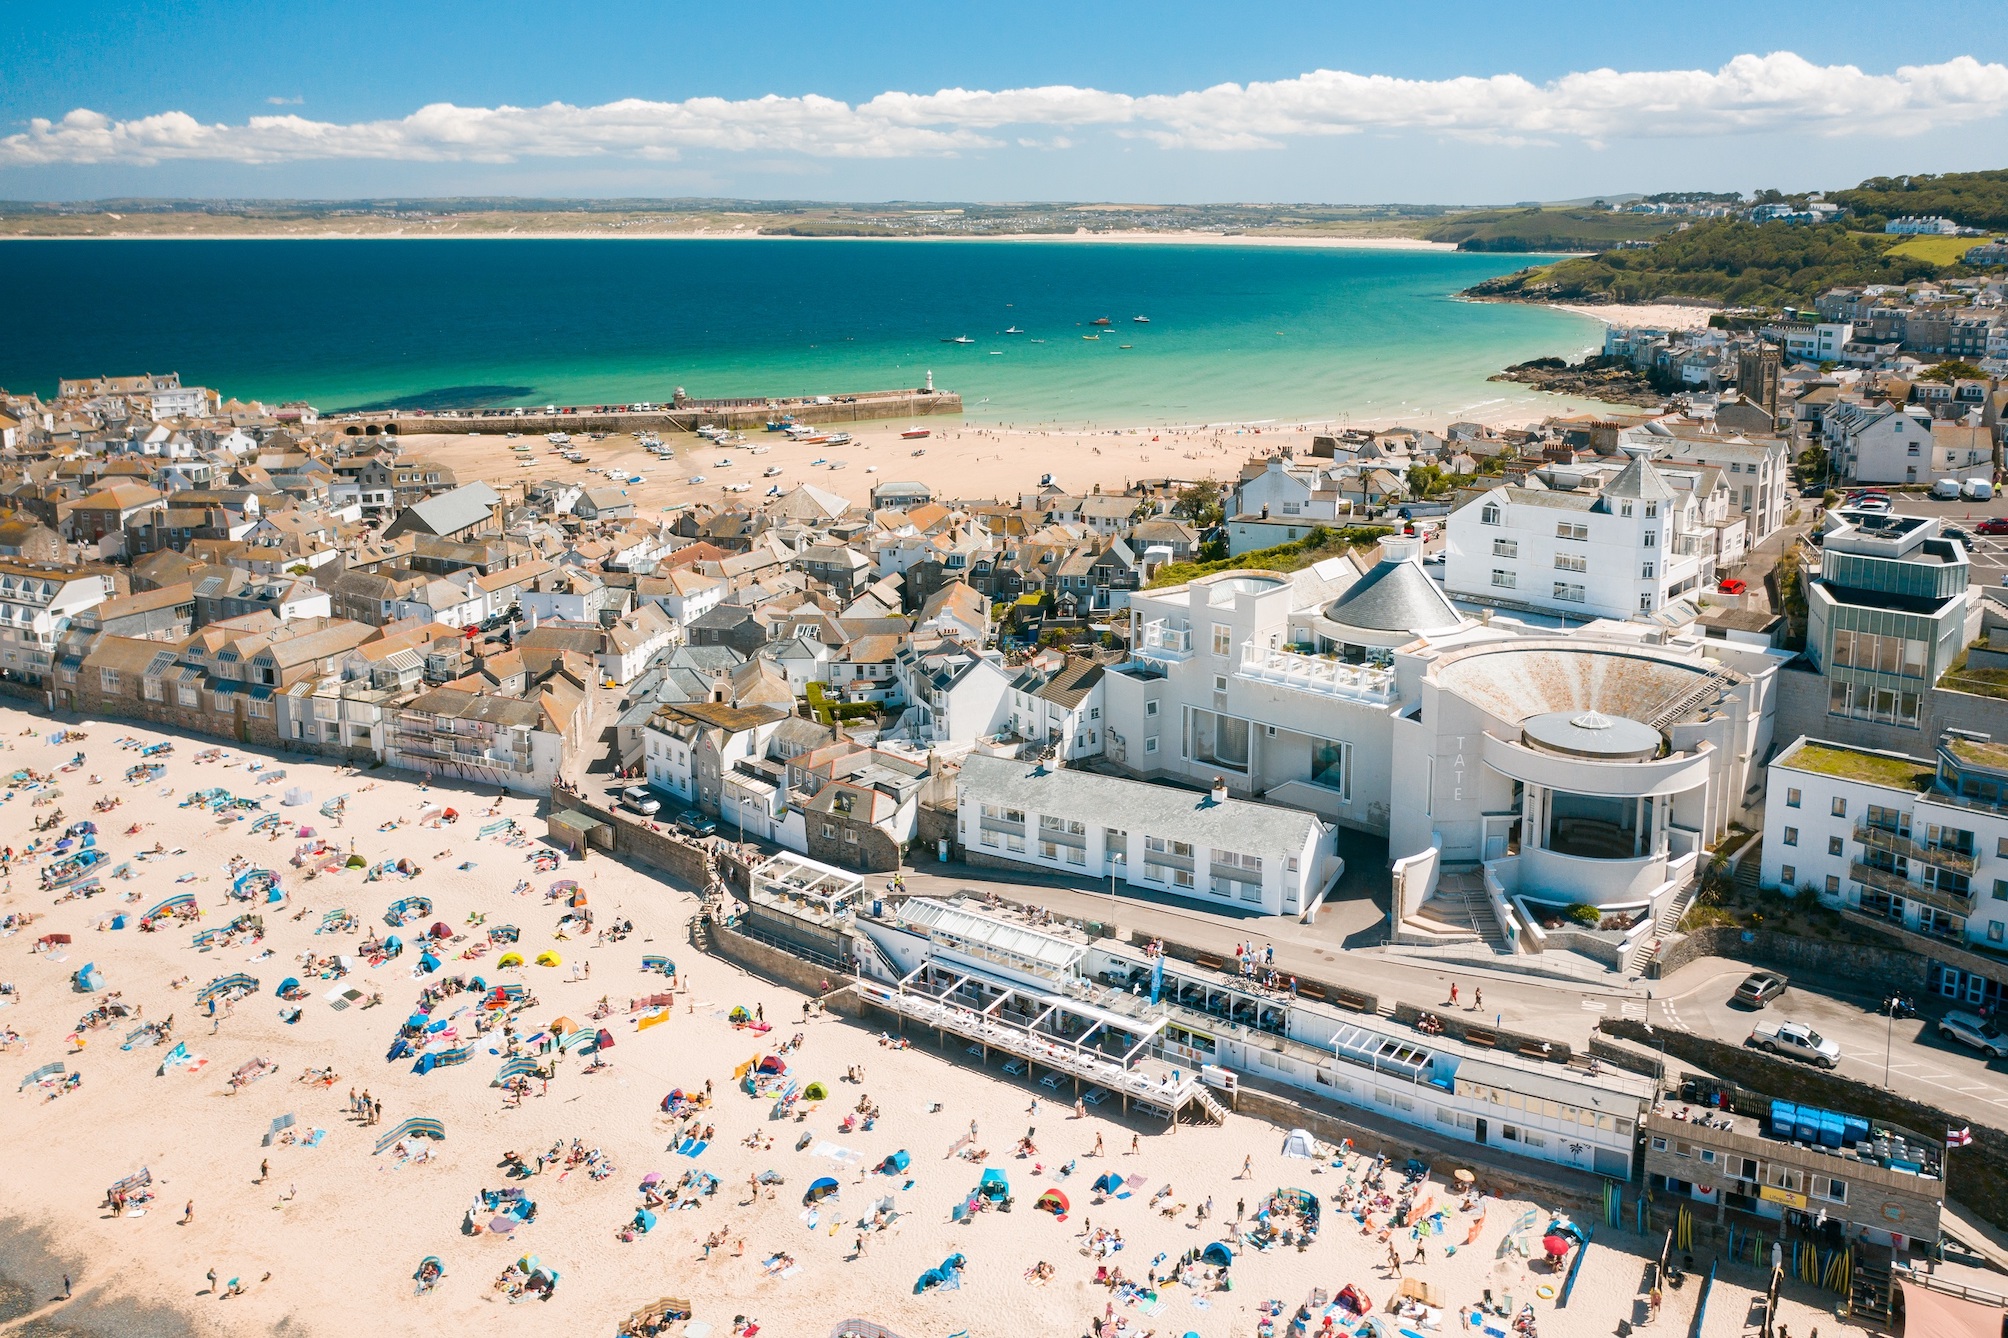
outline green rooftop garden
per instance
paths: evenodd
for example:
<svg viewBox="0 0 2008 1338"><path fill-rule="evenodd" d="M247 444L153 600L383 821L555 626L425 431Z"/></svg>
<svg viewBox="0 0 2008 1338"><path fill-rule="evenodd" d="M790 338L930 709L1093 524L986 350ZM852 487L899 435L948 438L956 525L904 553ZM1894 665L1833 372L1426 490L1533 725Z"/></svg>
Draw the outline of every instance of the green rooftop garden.
<svg viewBox="0 0 2008 1338"><path fill-rule="evenodd" d="M1802 743L1779 761L1781 765L1799 770L1907 790L1922 791L1932 787L1936 766L1929 761L1809 741Z"/></svg>

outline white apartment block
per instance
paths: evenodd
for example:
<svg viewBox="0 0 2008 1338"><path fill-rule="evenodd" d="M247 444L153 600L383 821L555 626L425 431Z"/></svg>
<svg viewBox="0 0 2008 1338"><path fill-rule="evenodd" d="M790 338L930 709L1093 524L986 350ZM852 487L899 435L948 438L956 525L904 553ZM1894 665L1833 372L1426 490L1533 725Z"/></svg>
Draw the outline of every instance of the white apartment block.
<svg viewBox="0 0 2008 1338"><path fill-rule="evenodd" d="M20 562L0 562L0 679L38 685L50 669L55 642L78 614L102 603L114 593L109 573Z"/></svg>
<svg viewBox="0 0 2008 1338"><path fill-rule="evenodd" d="M1696 432L1655 422L1619 434L1620 447L1651 446L1656 462L1703 464L1723 470L1733 503L1747 519L1747 543L1754 546L1782 526L1791 502L1790 473L1791 449L1783 438L1753 441L1739 435L1722 436L1712 432Z"/></svg>
<svg viewBox="0 0 2008 1338"><path fill-rule="evenodd" d="M1829 451L1833 475L1853 483L1916 484L1934 482L1940 478L1963 477L1962 467L1942 470L1933 451L1933 420L1928 410L1914 407L1900 408L1888 404L1844 401L1832 405L1822 416L1822 435Z"/></svg>
<svg viewBox="0 0 2008 1338"><path fill-rule="evenodd" d="M1704 531L1696 500L1673 489L1639 449L1629 464L1597 493L1502 484L1461 507L1448 518L1445 587L1453 596L1579 618L1626 618L1657 613L1673 601L1714 583L1714 538Z"/></svg>
<svg viewBox="0 0 2008 1338"><path fill-rule="evenodd" d="M1198 792L1004 758L974 755L965 760L957 779L959 841L972 856L1083 876L1118 880L1133 887L1269 915L1310 913L1343 872L1332 828L1310 812L1233 799L1223 790Z"/></svg>
<svg viewBox="0 0 2008 1338"><path fill-rule="evenodd" d="M1802 738L1769 765L1761 882L1789 894L1810 893L1823 903L1957 949L1966 944L1992 952L2008 951L2008 758L2008 746L1948 733L1931 759L1869 750ZM1957 998L1972 990L1972 1003L1995 1002L2001 987L1948 963L1938 963L1932 986Z"/></svg>

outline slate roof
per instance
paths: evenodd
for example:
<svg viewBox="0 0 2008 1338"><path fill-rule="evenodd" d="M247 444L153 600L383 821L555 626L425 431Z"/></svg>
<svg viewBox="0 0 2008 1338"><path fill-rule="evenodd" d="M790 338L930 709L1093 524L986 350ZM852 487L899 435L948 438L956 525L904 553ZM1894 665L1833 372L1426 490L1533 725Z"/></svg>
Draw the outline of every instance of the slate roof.
<svg viewBox="0 0 2008 1338"><path fill-rule="evenodd" d="M1380 632L1423 631L1458 626L1464 619L1418 563L1406 559L1381 561L1325 609L1324 616L1334 623Z"/></svg>

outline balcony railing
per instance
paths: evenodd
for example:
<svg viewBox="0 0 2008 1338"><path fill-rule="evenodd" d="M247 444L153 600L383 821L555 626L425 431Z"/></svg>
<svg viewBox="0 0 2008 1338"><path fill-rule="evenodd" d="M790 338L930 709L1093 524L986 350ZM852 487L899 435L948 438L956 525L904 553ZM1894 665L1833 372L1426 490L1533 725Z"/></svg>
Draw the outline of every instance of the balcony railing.
<svg viewBox="0 0 2008 1338"><path fill-rule="evenodd" d="M1883 850L1927 863L1933 866L1971 876L1977 867L1976 857L1971 853L1918 842L1914 838L1886 828L1858 822L1854 829L1854 839L1866 847Z"/></svg>
<svg viewBox="0 0 2008 1338"><path fill-rule="evenodd" d="M1141 625L1133 652L1140 657L1170 660L1183 660L1191 655L1191 633L1189 627L1170 624L1162 620L1154 620Z"/></svg>
<svg viewBox="0 0 2008 1338"><path fill-rule="evenodd" d="M1863 885L1906 900L1941 909L1960 916L1971 916L1974 906L1972 892L1963 895L1913 882L1893 872L1873 867L1860 861L1852 861L1850 867L1850 877Z"/></svg>
<svg viewBox="0 0 2008 1338"><path fill-rule="evenodd" d="M1392 703L1398 695L1393 669L1352 663L1245 643L1237 676L1323 695L1381 704Z"/></svg>

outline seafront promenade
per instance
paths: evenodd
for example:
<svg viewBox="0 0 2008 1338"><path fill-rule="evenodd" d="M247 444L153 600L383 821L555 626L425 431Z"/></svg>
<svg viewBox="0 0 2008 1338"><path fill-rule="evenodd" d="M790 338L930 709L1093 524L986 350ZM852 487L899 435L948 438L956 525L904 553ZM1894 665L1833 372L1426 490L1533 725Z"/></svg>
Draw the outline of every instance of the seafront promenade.
<svg viewBox="0 0 2008 1338"><path fill-rule="evenodd" d="M903 389L820 396L770 397L688 400L638 412L626 406L561 406L550 412L508 409L452 411L389 411L338 415L335 420L345 423L396 423L402 433L492 434L561 432L692 432L703 424L735 429L758 429L782 414L804 423L862 422L922 416L961 415L964 403L957 392L926 389Z"/></svg>

